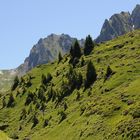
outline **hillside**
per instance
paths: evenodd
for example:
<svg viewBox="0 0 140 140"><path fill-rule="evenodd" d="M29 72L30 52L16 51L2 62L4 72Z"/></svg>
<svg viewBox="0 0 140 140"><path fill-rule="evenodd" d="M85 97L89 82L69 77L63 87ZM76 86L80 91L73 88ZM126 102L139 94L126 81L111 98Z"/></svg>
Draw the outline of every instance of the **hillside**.
<svg viewBox="0 0 140 140"><path fill-rule="evenodd" d="M0 132L0 139L3 140L12 140L6 136L6 134L1 131Z"/></svg>
<svg viewBox="0 0 140 140"><path fill-rule="evenodd" d="M42 64L46 64L55 61L57 58L60 51L62 55L62 56L67 53L68 53L70 49L72 44L73 44L76 39L77 38L70 37L69 35L63 34L60 35L52 34L45 38L41 38L32 48L29 55L25 60L23 64L22 64L18 67L14 69L10 70L1 70L0 73L0 93L3 93L3 91L7 91L10 88L13 81L13 79L15 76L16 75L22 76L23 75L30 70L38 65ZM84 40L79 40L79 42L82 46L84 42Z"/></svg>
<svg viewBox="0 0 140 140"><path fill-rule="evenodd" d="M22 64L14 70L18 75L23 75L30 70L38 65L45 64L55 61L57 58L60 51L62 55L64 55L70 51L71 46L75 40L76 38L70 36L66 34L57 35L55 34L50 34L50 35L44 38L41 38L32 48L30 52L28 57L26 57L23 63L24 64ZM112 15L110 19L106 19L102 26L100 34L95 40L97 43L105 41L110 40L124 34L134 30L135 29L139 29L140 27L140 6L138 3L132 12L133 13L125 12L120 12L122 13ZM8 89L11 85L13 81L12 81L15 76L10 74L13 73L13 70L6 70L2 76L0 73L0 93ZM84 43L84 40L82 39L78 41L80 43L82 47Z"/></svg>
<svg viewBox="0 0 140 140"><path fill-rule="evenodd" d="M140 81L140 30L132 32L108 42L96 45L91 54L86 56L82 56L77 64L74 68L71 68L69 63L70 57L69 55L65 55L60 63L56 62L38 66L30 71L24 76L20 80L17 87L0 98L0 129L6 132L9 137L22 140L64 140L123 140L138 140L140 136L140 102L139 104L140 96L140 89L139 85ZM84 84L84 80L86 76L87 69L87 65L90 60L94 65L97 75L97 79L94 84L93 84L85 90ZM74 88L70 90L72 85L75 87L72 80L70 85L69 83L71 78L75 80L74 76L80 72L82 74L83 80L79 88ZM106 70L109 65L113 72L105 80ZM47 75L47 83L42 83L42 74ZM2 108L2 103L5 106Z"/></svg>
<svg viewBox="0 0 140 140"><path fill-rule="evenodd" d="M11 85L11 83L12 83L14 78L17 73L16 70L0 70L0 94L1 94L6 91L10 89Z"/></svg>

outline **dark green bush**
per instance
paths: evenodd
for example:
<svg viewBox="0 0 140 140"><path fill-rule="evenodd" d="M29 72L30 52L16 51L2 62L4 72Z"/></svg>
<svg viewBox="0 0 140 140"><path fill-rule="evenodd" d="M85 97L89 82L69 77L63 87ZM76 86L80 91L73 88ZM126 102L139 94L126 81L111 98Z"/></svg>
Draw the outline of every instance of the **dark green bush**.
<svg viewBox="0 0 140 140"><path fill-rule="evenodd" d="M58 57L58 63L60 63L63 58L61 52L59 52Z"/></svg>
<svg viewBox="0 0 140 140"><path fill-rule="evenodd" d="M33 117L32 123L33 122L32 128L34 128L39 122L38 118L37 118L35 114Z"/></svg>
<svg viewBox="0 0 140 140"><path fill-rule="evenodd" d="M64 111L60 111L61 112L58 112L59 117L60 116L59 124L60 123L64 120L65 120L67 116L66 115Z"/></svg>
<svg viewBox="0 0 140 140"><path fill-rule="evenodd" d="M7 105L7 107L13 107L15 104L15 100L12 93L11 92Z"/></svg>
<svg viewBox="0 0 140 140"><path fill-rule="evenodd" d="M105 77L105 81L110 78L110 76L114 74L114 73L110 67L111 66L108 66L106 72Z"/></svg>
<svg viewBox="0 0 140 140"><path fill-rule="evenodd" d="M85 64L85 61L83 57L82 56L81 60L80 64L81 62L81 66L82 68Z"/></svg>
<svg viewBox="0 0 140 140"><path fill-rule="evenodd" d="M49 73L48 72L46 79L46 83L49 83L52 79L52 75Z"/></svg>
<svg viewBox="0 0 140 140"><path fill-rule="evenodd" d="M41 82L42 84L46 84L46 77L43 73L41 77Z"/></svg>
<svg viewBox="0 0 140 140"><path fill-rule="evenodd" d="M19 79L17 75L14 80L14 82L11 88L12 91L16 89L19 83Z"/></svg>
<svg viewBox="0 0 140 140"><path fill-rule="evenodd" d="M49 122L48 118L47 120L46 118L44 121L43 127L44 127L48 126Z"/></svg>
<svg viewBox="0 0 140 140"><path fill-rule="evenodd" d="M6 107L6 102L5 97L3 97L2 102L2 108Z"/></svg>
<svg viewBox="0 0 140 140"><path fill-rule="evenodd" d="M20 120L25 119L27 115L27 112L25 108L23 108L20 115Z"/></svg>
<svg viewBox="0 0 140 140"><path fill-rule="evenodd" d="M25 105L29 105L34 99L34 94L31 92L29 92L25 102Z"/></svg>
<svg viewBox="0 0 140 140"><path fill-rule="evenodd" d="M135 118L140 118L140 108L139 108L135 110L134 110L132 114L132 116L135 120Z"/></svg>
<svg viewBox="0 0 140 140"><path fill-rule="evenodd" d="M86 78L85 83L85 89L89 88L96 80L97 76L95 68L92 63L91 61L90 61L87 66Z"/></svg>
<svg viewBox="0 0 140 140"><path fill-rule="evenodd" d="M38 90L37 91L37 95L39 100L40 98L41 102L45 102L46 100L46 98L44 94L45 94L45 90L44 87L40 86Z"/></svg>

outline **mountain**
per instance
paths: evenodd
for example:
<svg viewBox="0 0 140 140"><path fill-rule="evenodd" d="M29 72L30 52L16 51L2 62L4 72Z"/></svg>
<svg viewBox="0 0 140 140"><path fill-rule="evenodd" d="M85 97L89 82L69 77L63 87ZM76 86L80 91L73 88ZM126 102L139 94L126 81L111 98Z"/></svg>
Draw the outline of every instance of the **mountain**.
<svg viewBox="0 0 140 140"><path fill-rule="evenodd" d="M22 64L17 68L10 70L6 70L0 71L0 93L1 93L10 89L12 83L15 76L17 75L21 76L25 74L27 72L33 68L38 65L45 64L51 62L52 62L58 58L58 55L60 51L62 55L62 56L69 52L70 49L72 45L76 39L77 38L70 37L69 35L63 34L60 35L52 34L47 37L43 39L41 38L36 45L34 45L30 52L29 56L25 59L24 63ZM78 41L82 47L84 43L84 40L82 39Z"/></svg>
<svg viewBox="0 0 140 140"><path fill-rule="evenodd" d="M45 64L49 62L51 62L57 59L59 51L60 53L61 51L62 55L63 55L69 52L71 46L75 40L77 38L70 37L69 35L63 34L60 35L52 34L47 37L48 38L40 39L36 45L34 45L30 52L29 57L26 58L23 64L18 67L19 74L23 75L24 74L36 66L41 64ZM114 38L136 29L140 28L140 5L136 5L136 6L132 12L132 14L131 14L128 12L122 12L119 14L115 14L108 20L106 19L101 30L101 32L99 36L96 40L97 43L104 41L110 40ZM84 40L79 40L80 43L83 47Z"/></svg>
<svg viewBox="0 0 140 140"><path fill-rule="evenodd" d="M75 40L77 38L70 37L69 35L63 34L60 35L52 34L47 37L43 39L40 39L36 45L34 45L30 52L29 56L25 59L24 63L22 64L17 68L12 70L8 70L8 74L6 71L6 74L0 75L0 81L1 79L0 86L0 92L1 92L5 91L5 87L10 87L12 81L16 74L19 75L23 75L27 72L33 68L38 65L45 64L51 62L52 62L57 59L59 51L60 53L61 51L62 55L63 55L69 52L71 46ZM106 19L101 30L101 32L99 36L96 40L97 43L104 41L110 40L114 38L136 29L140 28L140 5L137 5L130 15L130 13L128 12L122 12L119 14L115 14L108 20ZM82 47L84 43L84 42L83 38L82 40L78 40ZM3 84L4 86L6 82L6 86L2 88ZM9 80L8 81L7 83L5 79ZM10 74L13 73L13 70L15 74Z"/></svg>
<svg viewBox="0 0 140 140"><path fill-rule="evenodd" d="M0 128L10 137L14 139L29 140L63 140L106 140L139 140L140 133L140 101L139 103L140 95L140 62L140 30L136 30L125 35L104 43L98 44L90 54L86 56L81 56L74 68L69 65L70 55L65 55L59 64L56 60L55 62L37 66L30 71L19 80L19 82L15 81L15 89L0 97ZM89 66L89 60L93 63L97 76L96 81L89 87L85 87L87 72L87 66ZM81 79L82 83L76 88L76 81Z"/></svg>
<svg viewBox="0 0 140 140"><path fill-rule="evenodd" d="M101 30L101 32L99 36L97 37L96 42L101 42L113 39L113 38L117 37L126 33L134 30L135 29L139 29L140 27L140 5L136 5L136 6L132 12L132 14L131 14L128 12L122 12L119 14L115 14L108 20L106 19Z"/></svg>
<svg viewBox="0 0 140 140"><path fill-rule="evenodd" d="M136 6L131 15L131 19L134 27L134 29L139 29L140 27L140 5L136 5Z"/></svg>
<svg viewBox="0 0 140 140"><path fill-rule="evenodd" d="M60 35L52 34L47 37L48 38L40 39L36 45L34 45L30 52L29 57L27 57L22 65L18 67L18 70L20 74L25 74L25 73L33 68L38 65L45 64L51 62L52 62L58 58L59 51L60 53L61 51L62 56L67 53L68 53L72 45L76 39L77 38L73 38L68 35L64 34ZM83 44L83 40L79 40L80 44Z"/></svg>

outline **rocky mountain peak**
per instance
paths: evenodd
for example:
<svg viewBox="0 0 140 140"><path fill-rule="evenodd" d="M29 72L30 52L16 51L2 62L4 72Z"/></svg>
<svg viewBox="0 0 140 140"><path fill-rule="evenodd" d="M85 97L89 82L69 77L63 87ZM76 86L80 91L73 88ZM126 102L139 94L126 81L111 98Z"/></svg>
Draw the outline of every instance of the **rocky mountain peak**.
<svg viewBox="0 0 140 140"><path fill-rule="evenodd" d="M69 51L75 39L66 34L57 35L53 33L48 36L48 37L40 39L37 44L34 45L30 52L30 53L29 57L27 57L22 65L18 68L21 72L19 73L25 73L34 67L38 65L47 63L56 60L59 52L63 53L61 54L63 55ZM117 14L115 14L108 19L105 20L101 30L100 34L96 40L97 44L99 42L110 40L116 37L124 34L133 30L133 29L137 29L140 28L140 5L136 5L132 13L122 11L121 13ZM84 40L79 40L80 45L82 46L84 42Z"/></svg>
<svg viewBox="0 0 140 140"><path fill-rule="evenodd" d="M136 6L132 12L131 19L133 23L134 27L134 29L136 29L140 28L140 5L136 5Z"/></svg>
<svg viewBox="0 0 140 140"><path fill-rule="evenodd" d="M104 24L103 25L99 36L97 37L96 42L98 42L107 41L112 39L116 37L124 34L133 30L133 29L137 29L140 28L140 5L136 5L136 6L131 14L128 12L126 12L122 11L122 12L118 14L114 14L109 20L105 20Z"/></svg>
<svg viewBox="0 0 140 140"><path fill-rule="evenodd" d="M69 51L72 45L76 38L73 38L66 34L57 35L55 34L50 34L48 37L39 39L38 43L34 45L30 52L30 54L25 60L23 64L18 67L19 72L21 75L25 73L34 67L41 64L45 64L53 61L57 59L59 51L63 55ZM81 43L82 43L82 41L78 41Z"/></svg>

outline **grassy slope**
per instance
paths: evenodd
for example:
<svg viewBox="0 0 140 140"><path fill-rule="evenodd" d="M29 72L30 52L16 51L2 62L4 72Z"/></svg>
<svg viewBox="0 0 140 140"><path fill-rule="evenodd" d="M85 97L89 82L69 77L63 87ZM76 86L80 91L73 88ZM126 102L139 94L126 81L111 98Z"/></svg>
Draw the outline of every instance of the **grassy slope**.
<svg viewBox="0 0 140 140"><path fill-rule="evenodd" d="M19 86L13 93L15 97L16 102L15 107L11 108L5 108L0 110L0 123L10 125L5 130L10 137L15 133L21 139L28 137L32 140L60 140L64 139L69 140L100 140L107 139L111 140L132 139L139 139L140 121L140 116L134 119L132 116L136 110L140 115L140 109L139 111L140 103L139 104L140 96L140 85L139 87L140 79L140 31L134 31L136 32L129 33L114 40L105 43L95 48L91 55L84 57L86 63L90 60L93 62L98 74L98 78L94 85L89 89L84 91L82 86L79 91L75 89L72 94L64 99L56 109L55 106L55 102L49 101L46 105L45 113L43 114L40 110L34 109L34 105L32 105L34 111L28 115L24 120L19 121L21 111L24 107L27 111L30 105L25 107L24 104L29 91L36 93L36 88L40 86L41 74L47 75L48 71L52 74L53 78L51 82L54 84L53 89L59 92L61 83L64 79L69 67L68 60L65 62L66 56L60 64L55 63L46 65L39 66L35 68L28 73L32 77L32 87L28 88L25 94L16 97L17 90L20 91ZM64 110L63 104L64 100L67 103L68 107L66 111L63 111L67 114L67 118L59 124L59 117L58 113L60 110ZM110 79L104 82L104 77L106 69L109 64L115 73ZM39 123L36 127L31 129L32 123L31 119L34 113L35 111L39 120ZM80 71L85 78L86 70L86 65L82 67L77 66L75 71ZM45 119L49 119L49 125L43 129L43 123ZM123 44L123 48L118 48L112 47L119 44ZM80 93L80 98L77 102L76 100L77 91ZM80 116L82 108L85 111ZM19 126L23 126L21 130L19 130ZM96 60L100 58L100 63ZM56 72L60 73L56 76ZM24 78L28 77L26 75ZM5 96L8 98L8 95ZM45 95L48 93L44 93Z"/></svg>
<svg viewBox="0 0 140 140"><path fill-rule="evenodd" d="M11 70L12 71L8 70L4 70L0 71L1 72L2 72L0 75L0 94L2 94L6 91L10 89L11 85L16 74L16 73Z"/></svg>
<svg viewBox="0 0 140 140"><path fill-rule="evenodd" d="M0 140L12 140L6 136L6 134L1 131L0 132Z"/></svg>

